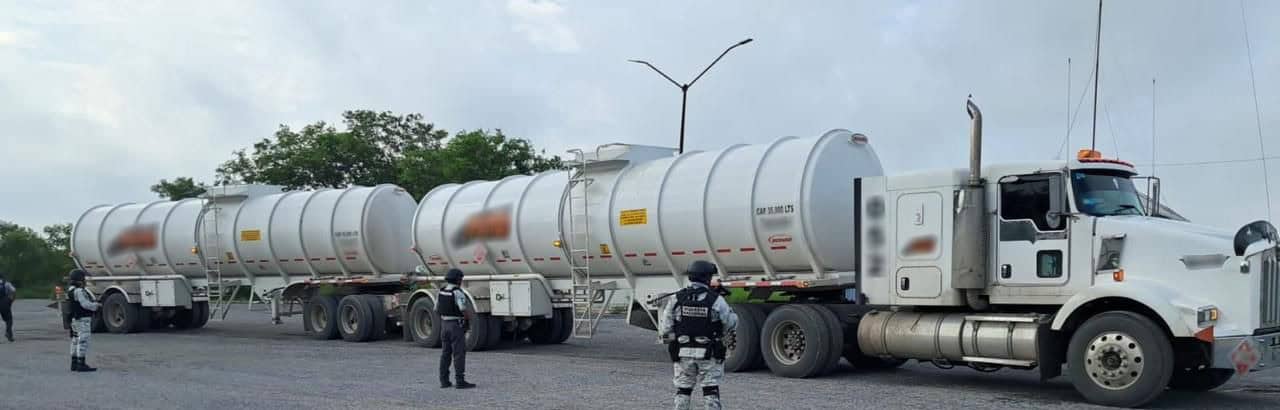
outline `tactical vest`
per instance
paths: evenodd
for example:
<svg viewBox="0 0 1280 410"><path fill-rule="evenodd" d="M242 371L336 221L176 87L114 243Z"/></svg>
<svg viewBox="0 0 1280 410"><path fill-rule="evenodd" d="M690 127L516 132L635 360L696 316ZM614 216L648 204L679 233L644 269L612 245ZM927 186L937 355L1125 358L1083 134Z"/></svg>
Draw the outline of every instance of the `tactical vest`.
<svg viewBox="0 0 1280 410"><path fill-rule="evenodd" d="M86 309L80 304L75 295L77 291L88 292L84 288L78 287L71 287L69 292L67 292L68 305L70 309L70 317L73 319L87 318L93 316L93 311Z"/></svg>
<svg viewBox="0 0 1280 410"><path fill-rule="evenodd" d="M442 286L438 292L438 296L436 302L436 309L438 314L442 317L455 317L459 318L463 317L463 313L458 307L456 300L455 292L461 292L461 289L455 287L451 290Z"/></svg>
<svg viewBox="0 0 1280 410"><path fill-rule="evenodd" d="M721 324L714 320L714 306L721 295L704 288L690 288L677 293L676 298L674 332L676 336L676 340L672 347L677 348L706 348L707 356L702 358L723 358L725 353L721 339L723 330ZM702 300L696 299L701 295L706 295Z"/></svg>

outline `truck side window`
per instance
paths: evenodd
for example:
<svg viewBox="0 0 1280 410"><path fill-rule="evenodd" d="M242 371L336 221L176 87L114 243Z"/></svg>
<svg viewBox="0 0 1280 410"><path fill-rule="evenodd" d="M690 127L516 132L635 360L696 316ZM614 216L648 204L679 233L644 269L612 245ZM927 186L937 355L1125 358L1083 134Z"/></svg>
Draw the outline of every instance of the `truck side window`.
<svg viewBox="0 0 1280 410"><path fill-rule="evenodd" d="M1057 229L1051 228L1048 222L1048 214L1051 208L1050 181L1046 178L1030 177L1000 184L1000 217L1006 221L1029 220L1033 222L1039 231L1059 231L1061 227Z"/></svg>

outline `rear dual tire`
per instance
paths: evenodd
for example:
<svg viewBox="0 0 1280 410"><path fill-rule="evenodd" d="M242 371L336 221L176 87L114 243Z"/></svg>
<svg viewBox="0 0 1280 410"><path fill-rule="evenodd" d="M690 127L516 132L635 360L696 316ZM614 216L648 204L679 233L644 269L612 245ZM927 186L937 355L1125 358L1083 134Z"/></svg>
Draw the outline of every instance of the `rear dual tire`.
<svg viewBox="0 0 1280 410"><path fill-rule="evenodd" d="M760 334L767 315L763 306L750 304L734 304L730 305L738 316L737 326L725 337L726 353L724 364L726 371L735 372L743 372L758 369L765 365L764 359L761 353Z"/></svg>
<svg viewBox="0 0 1280 410"><path fill-rule="evenodd" d="M811 305L785 305L774 310L765 321L760 336L760 347L765 363L775 375L792 378L805 378L823 375L835 368L840 358L840 349L843 345L843 329L836 316L824 307Z"/></svg>
<svg viewBox="0 0 1280 410"><path fill-rule="evenodd" d="M337 312L338 333L346 342L366 342L381 339L385 334L386 314L380 295L348 295L339 302Z"/></svg>

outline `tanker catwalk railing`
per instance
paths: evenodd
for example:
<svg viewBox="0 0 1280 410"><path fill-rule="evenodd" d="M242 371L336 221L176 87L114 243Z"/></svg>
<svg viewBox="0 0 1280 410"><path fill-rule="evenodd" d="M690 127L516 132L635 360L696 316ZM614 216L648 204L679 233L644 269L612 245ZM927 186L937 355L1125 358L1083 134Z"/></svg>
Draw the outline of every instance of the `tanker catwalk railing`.
<svg viewBox="0 0 1280 410"><path fill-rule="evenodd" d="M569 179L562 204L569 215L569 236L562 241L570 267L573 283L571 297L574 316L572 334L575 338L592 338L599 322L612 298L616 288L615 284L600 286L592 282L591 273L591 265L593 258L591 254L589 200L588 191L594 180L587 175L588 167L591 161L580 148L568 151L574 155L573 167L578 169L569 173ZM600 157L597 149L596 158ZM580 188L581 195L576 194Z"/></svg>

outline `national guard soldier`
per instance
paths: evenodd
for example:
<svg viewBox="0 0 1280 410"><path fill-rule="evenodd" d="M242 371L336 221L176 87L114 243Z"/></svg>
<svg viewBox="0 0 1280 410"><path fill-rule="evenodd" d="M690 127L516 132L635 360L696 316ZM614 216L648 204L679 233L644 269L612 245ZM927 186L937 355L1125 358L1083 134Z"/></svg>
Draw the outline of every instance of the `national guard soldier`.
<svg viewBox="0 0 1280 410"><path fill-rule="evenodd" d="M92 329L92 317L101 305L95 301L94 295L85 286L86 274L83 270L77 269L70 272L69 277L69 292L67 292L68 304L71 320L71 372L92 372L98 369L87 366L86 361Z"/></svg>
<svg viewBox="0 0 1280 410"><path fill-rule="evenodd" d="M466 352L465 333L469 326L468 324L473 315L470 309L467 297L460 287L464 273L457 269L451 269L445 274L446 285L437 292L436 309L441 321L441 339L442 347L439 372L441 388L455 387L459 389L467 389L477 386L465 380L465 356ZM456 383L450 383L449 378L449 372L451 360L456 374Z"/></svg>
<svg viewBox="0 0 1280 410"><path fill-rule="evenodd" d="M690 409L693 387L700 382L705 409L721 409L719 385L724 373L723 361L727 352L721 337L736 326L738 317L719 293L710 289L710 282L717 269L714 264L704 261L694 261L687 270L691 284L673 295L665 306L660 326L660 333L668 344L669 353L674 365L674 384L677 390L674 401L675 409Z"/></svg>

